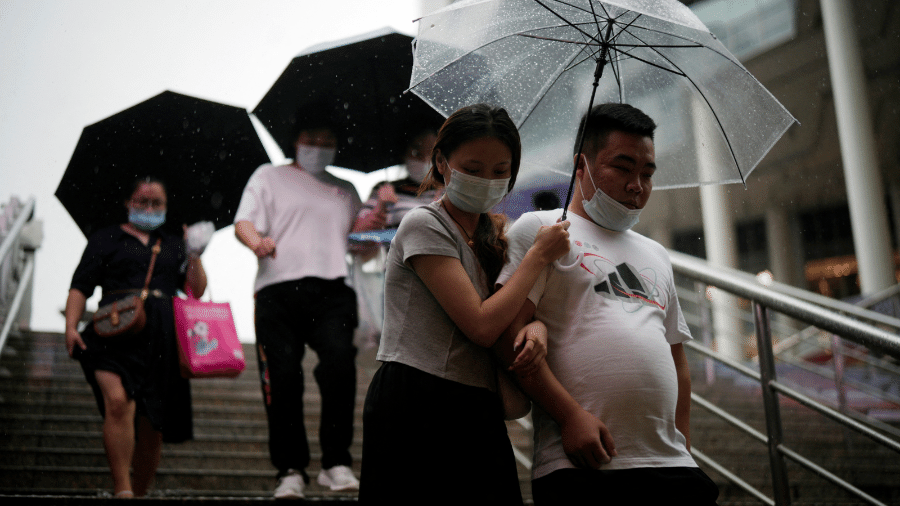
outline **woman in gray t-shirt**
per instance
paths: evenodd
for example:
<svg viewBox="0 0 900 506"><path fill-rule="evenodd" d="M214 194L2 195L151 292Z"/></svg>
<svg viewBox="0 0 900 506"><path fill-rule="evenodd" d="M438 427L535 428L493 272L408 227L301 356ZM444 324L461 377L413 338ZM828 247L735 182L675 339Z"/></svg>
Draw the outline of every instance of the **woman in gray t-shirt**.
<svg viewBox="0 0 900 506"><path fill-rule="evenodd" d="M506 259L505 217L488 213L514 185L522 152L517 130L505 110L480 104L459 109L441 127L432 155L432 167L421 188L445 187L442 200L410 211L403 220L389 250L385 284L385 319L378 359L383 362L370 385L365 404L360 502L405 504L426 500L430 503L522 504L516 466L504 423L502 406L496 392L497 372L491 352L519 310L542 269L568 251L568 221L541 230L514 276L495 294L493 285ZM514 340L501 345L522 348L513 365L517 368L533 368L547 355L542 323L533 323Z"/></svg>

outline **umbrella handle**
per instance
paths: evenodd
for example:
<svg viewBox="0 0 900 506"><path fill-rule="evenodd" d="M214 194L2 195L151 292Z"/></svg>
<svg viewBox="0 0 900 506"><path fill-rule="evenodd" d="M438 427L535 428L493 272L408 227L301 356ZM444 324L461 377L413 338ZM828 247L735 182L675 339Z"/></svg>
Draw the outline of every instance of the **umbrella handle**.
<svg viewBox="0 0 900 506"><path fill-rule="evenodd" d="M562 257L554 261L553 264L554 268L560 271L568 271L579 267L583 262L584 255L583 251L579 251L578 253L573 255L573 253L570 249L570 252Z"/></svg>

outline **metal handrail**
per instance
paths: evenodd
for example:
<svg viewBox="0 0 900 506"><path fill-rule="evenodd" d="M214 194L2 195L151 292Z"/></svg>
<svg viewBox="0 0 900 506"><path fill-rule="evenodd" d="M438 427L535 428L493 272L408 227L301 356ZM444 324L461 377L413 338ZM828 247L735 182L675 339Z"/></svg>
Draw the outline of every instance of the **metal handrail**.
<svg viewBox="0 0 900 506"><path fill-rule="evenodd" d="M6 320L0 332L0 352L1 354L13 324L20 309L26 292L34 272L34 254L29 254L24 267L21 279L7 315Z"/></svg>
<svg viewBox="0 0 900 506"><path fill-rule="evenodd" d="M760 285L753 276L731 269L718 267L713 268L705 261L679 253L670 251L674 272L698 282L712 286L736 296L752 301L759 357L759 372L694 341L686 343L688 348L719 362L761 383L766 421L766 434L761 433L699 396L692 394L692 401L769 446L769 468L775 498L769 498L726 470L722 475L767 504L790 505L790 487L784 459L789 459L870 504L884 504L875 498L794 451L783 444L780 411L778 396L787 397L865 436L888 449L900 453L900 443L848 415L826 406L778 381L774 365L775 359L769 322L769 311L774 310L849 340L900 358L900 337L870 324L836 313L835 309L811 302L816 297L795 297L781 285L774 288ZM698 459L716 470L723 469L721 465L697 450L691 450ZM861 313L846 311L856 316ZM870 322L879 320L866 317Z"/></svg>
<svg viewBox="0 0 900 506"><path fill-rule="evenodd" d="M751 300L769 308L863 345L900 358L900 337L875 326L830 311L823 307L794 297L761 285L746 273L725 267L710 268L708 263L700 259L681 253L669 251L674 271L743 298Z"/></svg>
<svg viewBox="0 0 900 506"><path fill-rule="evenodd" d="M867 309L874 305L887 299L900 294L900 283L899 283L881 291L867 296L853 304L855 306Z"/></svg>
<svg viewBox="0 0 900 506"><path fill-rule="evenodd" d="M2 353L13 324L16 320L24 299L32 280L34 271L34 252L26 252L24 267L14 296L6 313L0 333L0 353ZM31 196L18 212L19 213L0 245L0 266L4 263L11 254L18 243L21 234L27 222L31 220L35 209L36 199Z"/></svg>
<svg viewBox="0 0 900 506"><path fill-rule="evenodd" d="M16 242L24 226L30 219L35 208L36 199L32 196L24 205L5 238L0 246L0 263L2 263L13 250L13 246Z"/></svg>
<svg viewBox="0 0 900 506"><path fill-rule="evenodd" d="M888 326L900 331L900 319L869 310L865 307L835 299L813 292L775 281L771 281L764 287L769 290L846 315L855 317L857 319ZM900 290L900 285L896 285L866 298L865 302L871 304L887 298L896 293ZM735 277L759 286L754 275L740 271L732 270L729 274Z"/></svg>

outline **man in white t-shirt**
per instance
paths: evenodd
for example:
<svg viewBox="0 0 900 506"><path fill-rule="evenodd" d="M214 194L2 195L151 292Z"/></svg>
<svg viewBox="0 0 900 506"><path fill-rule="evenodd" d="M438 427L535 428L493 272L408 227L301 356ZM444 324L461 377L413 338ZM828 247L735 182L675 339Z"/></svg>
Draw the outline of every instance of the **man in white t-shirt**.
<svg viewBox="0 0 900 506"><path fill-rule="evenodd" d="M586 121L583 156L579 156L572 202L569 209L571 253L544 271L509 331L512 335L534 318L543 322L548 330L547 370L520 379L522 387L535 399L533 489L535 504L575 504L601 501L616 504L714 504L719 491L690 455L690 374L682 343L692 339L680 309L668 254L660 244L630 230L649 198L656 166L653 136L656 124L640 110L625 104L603 104L593 108ZM562 216L562 210L530 212L520 217L508 232L510 260L497 281L501 284L512 275L541 225L553 224Z"/></svg>
<svg viewBox="0 0 900 506"><path fill-rule="evenodd" d="M356 349L352 342L357 320L356 294L344 281L347 274L348 235L353 232L385 228L386 206L379 206L379 210L358 215L362 203L353 185L324 171L334 159L338 141L328 124L306 124L298 133L293 163L279 166L263 165L252 175L245 188L235 219L235 232L238 239L256 254L259 264L255 284L255 321L260 376L269 426L269 446L272 462L278 471L279 482L275 490L275 498L301 498L309 479L305 469L310 464L310 451L304 423L302 362L306 344L316 351L319 361L314 373L320 389L322 401L319 435L322 451L322 467L318 477L319 484L334 490L358 489L358 481L351 470L352 460L349 450L353 437L353 416L356 394Z"/></svg>

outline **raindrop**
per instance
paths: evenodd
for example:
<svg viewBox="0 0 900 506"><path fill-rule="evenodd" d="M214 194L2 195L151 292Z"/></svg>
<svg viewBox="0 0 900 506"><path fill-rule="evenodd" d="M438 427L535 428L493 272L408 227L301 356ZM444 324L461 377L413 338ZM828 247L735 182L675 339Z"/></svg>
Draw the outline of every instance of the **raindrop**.
<svg viewBox="0 0 900 506"><path fill-rule="evenodd" d="M210 203L213 209L219 209L222 205L224 199L222 193L217 191L212 194L210 199Z"/></svg>

